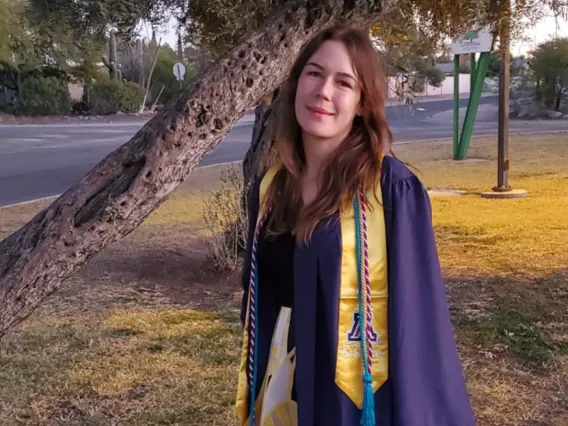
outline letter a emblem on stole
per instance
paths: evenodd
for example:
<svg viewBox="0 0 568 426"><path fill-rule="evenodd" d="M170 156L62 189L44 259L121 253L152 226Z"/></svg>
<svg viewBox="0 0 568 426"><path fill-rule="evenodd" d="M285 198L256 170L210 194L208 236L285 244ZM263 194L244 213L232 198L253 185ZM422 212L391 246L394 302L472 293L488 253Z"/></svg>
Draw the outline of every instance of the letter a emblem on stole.
<svg viewBox="0 0 568 426"><path fill-rule="evenodd" d="M358 312L353 314L353 322L351 330L349 333L347 338L349 342L360 342L361 337L360 330L360 316ZM377 332L374 329L374 324L371 330L371 340L374 344L379 340Z"/></svg>

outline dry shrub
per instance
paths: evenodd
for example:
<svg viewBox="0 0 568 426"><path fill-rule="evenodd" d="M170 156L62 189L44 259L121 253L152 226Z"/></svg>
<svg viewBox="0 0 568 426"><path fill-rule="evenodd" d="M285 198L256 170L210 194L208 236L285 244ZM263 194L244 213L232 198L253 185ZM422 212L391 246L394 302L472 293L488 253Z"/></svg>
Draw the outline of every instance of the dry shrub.
<svg viewBox="0 0 568 426"><path fill-rule="evenodd" d="M204 202L202 208L203 219L210 236L209 249L209 254L216 269L223 271L232 271L236 269L239 263L238 258L239 252L246 247L248 229L247 208L243 195L245 189L241 172L237 166L233 165L222 172L220 187L212 193Z"/></svg>

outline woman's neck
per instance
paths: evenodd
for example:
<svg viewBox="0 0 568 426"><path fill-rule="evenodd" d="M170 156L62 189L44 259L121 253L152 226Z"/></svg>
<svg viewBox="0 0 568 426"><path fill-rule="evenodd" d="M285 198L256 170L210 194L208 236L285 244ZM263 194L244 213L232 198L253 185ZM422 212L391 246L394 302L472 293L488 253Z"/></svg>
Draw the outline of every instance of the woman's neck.
<svg viewBox="0 0 568 426"><path fill-rule="evenodd" d="M333 153L340 144L343 138L329 139L323 139L315 137L311 135L303 135L303 146L306 164L303 174L303 178L310 181L315 180L317 181L324 166Z"/></svg>
<svg viewBox="0 0 568 426"><path fill-rule="evenodd" d="M303 144L306 166L301 176L302 198L305 206L309 204L317 197L321 183L321 172L327 162L341 142L342 139L335 140L316 138L310 135L304 135Z"/></svg>

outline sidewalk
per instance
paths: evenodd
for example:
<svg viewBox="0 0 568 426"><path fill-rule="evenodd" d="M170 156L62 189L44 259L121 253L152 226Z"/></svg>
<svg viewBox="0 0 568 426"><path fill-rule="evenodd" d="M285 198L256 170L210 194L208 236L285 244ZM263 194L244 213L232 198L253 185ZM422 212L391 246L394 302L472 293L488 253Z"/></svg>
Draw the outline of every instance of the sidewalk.
<svg viewBox="0 0 568 426"><path fill-rule="evenodd" d="M418 95L414 98L420 103L439 101L445 101L454 99L454 94L445 94L443 95L429 95L431 96ZM402 102L395 98L389 98L387 101L387 106L402 105ZM487 97L496 96L494 93L488 92L481 93L481 97ZM460 93L459 99L468 99L470 95L469 93Z"/></svg>

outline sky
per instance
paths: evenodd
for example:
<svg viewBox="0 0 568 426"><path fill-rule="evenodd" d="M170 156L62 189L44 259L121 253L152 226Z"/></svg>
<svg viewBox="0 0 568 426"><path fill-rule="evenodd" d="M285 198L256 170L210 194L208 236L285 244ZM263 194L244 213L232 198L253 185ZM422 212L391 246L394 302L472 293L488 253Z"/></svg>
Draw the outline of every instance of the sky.
<svg viewBox="0 0 568 426"><path fill-rule="evenodd" d="M511 48L512 53L516 56L522 54L526 54L540 43L544 42L555 37L568 37L568 21L559 18L557 26L555 18L553 17L548 17L539 22L535 27L526 31L526 35L530 40L526 42L513 42Z"/></svg>

